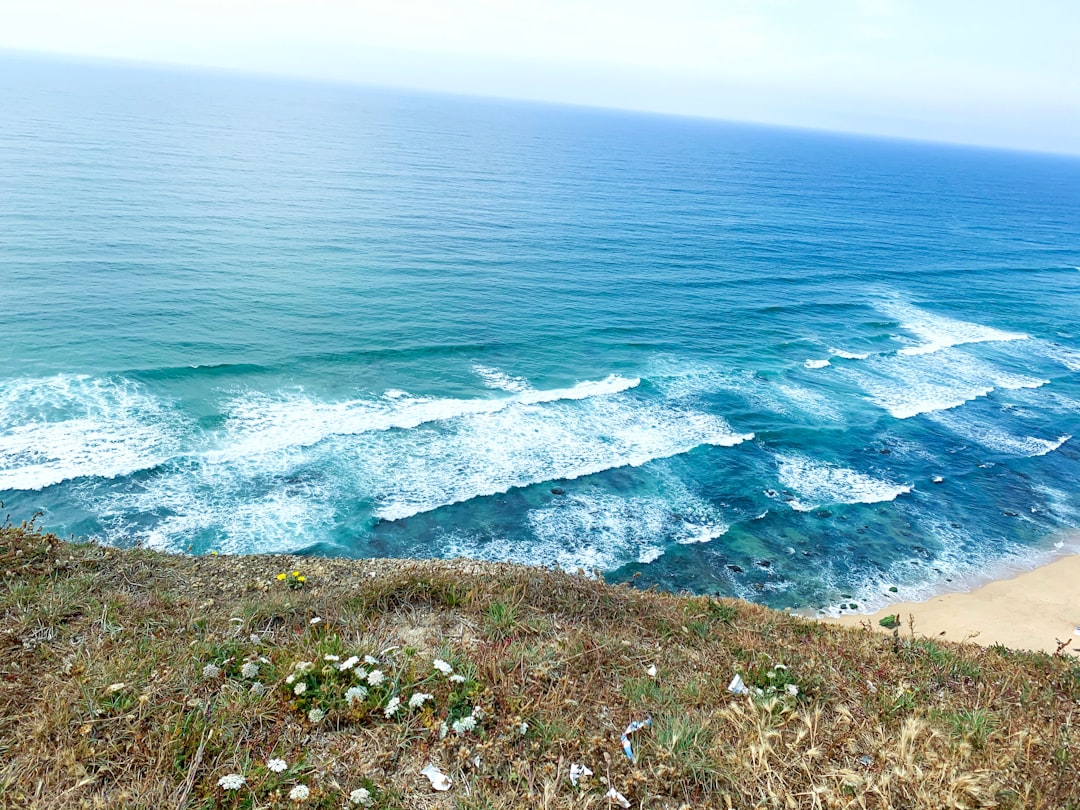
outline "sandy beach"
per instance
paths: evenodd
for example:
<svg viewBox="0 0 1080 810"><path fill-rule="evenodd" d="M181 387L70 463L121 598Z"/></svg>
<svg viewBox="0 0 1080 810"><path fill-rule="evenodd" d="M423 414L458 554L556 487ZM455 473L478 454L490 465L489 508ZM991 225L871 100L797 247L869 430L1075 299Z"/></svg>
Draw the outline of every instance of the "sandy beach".
<svg viewBox="0 0 1080 810"><path fill-rule="evenodd" d="M878 621L889 614L900 614L904 634L908 632L909 617L914 617L915 634L926 637L938 637L954 641L971 641L986 646L997 643L1013 648L1054 652L1060 641L1071 640L1066 650L1080 655L1080 554L1058 556L1045 565L1009 578L990 582L972 591L947 593L923 602L904 602L893 604L872 614L851 615L821 620L855 627L868 622L874 629L889 633Z"/></svg>

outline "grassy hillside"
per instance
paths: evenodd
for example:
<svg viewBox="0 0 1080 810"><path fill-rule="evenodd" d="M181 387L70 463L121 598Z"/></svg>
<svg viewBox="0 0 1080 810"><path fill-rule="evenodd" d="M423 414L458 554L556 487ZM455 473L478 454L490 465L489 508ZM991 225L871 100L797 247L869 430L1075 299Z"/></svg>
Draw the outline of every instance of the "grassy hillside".
<svg viewBox="0 0 1080 810"><path fill-rule="evenodd" d="M1080 808L1080 668L1075 659L943 643L918 637L918 627L890 636L820 624L741 602L643 592L552 571L461 561L333 560L281 557L182 557L67 543L27 527L0 529L0 804L5 807L259 808L263 807L576 808L619 806L614 790L632 807L809 808ZM449 790L437 792L421 771L431 763L453 780ZM619 737L632 720L652 720L629 736L636 762L625 756ZM737 673L750 691L736 696L727 688ZM572 764L592 770L571 784Z"/></svg>

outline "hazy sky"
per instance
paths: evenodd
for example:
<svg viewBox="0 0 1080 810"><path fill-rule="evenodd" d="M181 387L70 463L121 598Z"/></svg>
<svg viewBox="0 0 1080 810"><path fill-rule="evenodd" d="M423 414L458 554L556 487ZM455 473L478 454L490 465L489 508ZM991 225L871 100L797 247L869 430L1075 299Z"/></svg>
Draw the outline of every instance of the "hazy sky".
<svg viewBox="0 0 1080 810"><path fill-rule="evenodd" d="M577 0L75 0L0 0L0 47L187 64L459 92L638 109L910 137L1080 153L1080 0Z"/></svg>

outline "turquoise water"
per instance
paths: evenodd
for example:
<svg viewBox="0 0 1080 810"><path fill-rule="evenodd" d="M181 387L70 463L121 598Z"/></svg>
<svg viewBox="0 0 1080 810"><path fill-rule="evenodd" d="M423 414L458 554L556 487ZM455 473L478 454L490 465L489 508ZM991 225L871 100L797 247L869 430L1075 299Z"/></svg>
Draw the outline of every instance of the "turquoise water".
<svg viewBox="0 0 1080 810"><path fill-rule="evenodd" d="M0 68L0 498L16 519L42 510L42 524L61 533L191 553L295 552L347 556L468 556L601 571L639 584L742 596L775 606L877 605L894 595L914 598L973 581L1002 565L1033 564L1080 518L1080 160L621 113L253 78L4 57Z"/></svg>

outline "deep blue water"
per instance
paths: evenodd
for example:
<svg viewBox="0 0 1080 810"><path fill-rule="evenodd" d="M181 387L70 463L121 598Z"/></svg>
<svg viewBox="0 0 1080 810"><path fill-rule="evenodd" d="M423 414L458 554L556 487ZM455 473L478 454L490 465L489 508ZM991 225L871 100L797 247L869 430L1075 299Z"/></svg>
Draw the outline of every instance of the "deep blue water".
<svg viewBox="0 0 1080 810"><path fill-rule="evenodd" d="M0 496L15 519L42 510L42 525L61 533L193 553L297 552L353 556L466 556L606 571L611 578L746 597L776 606L824 606L918 597L1043 557L1080 518L1080 160L622 113L234 76L4 57L0 72Z"/></svg>

